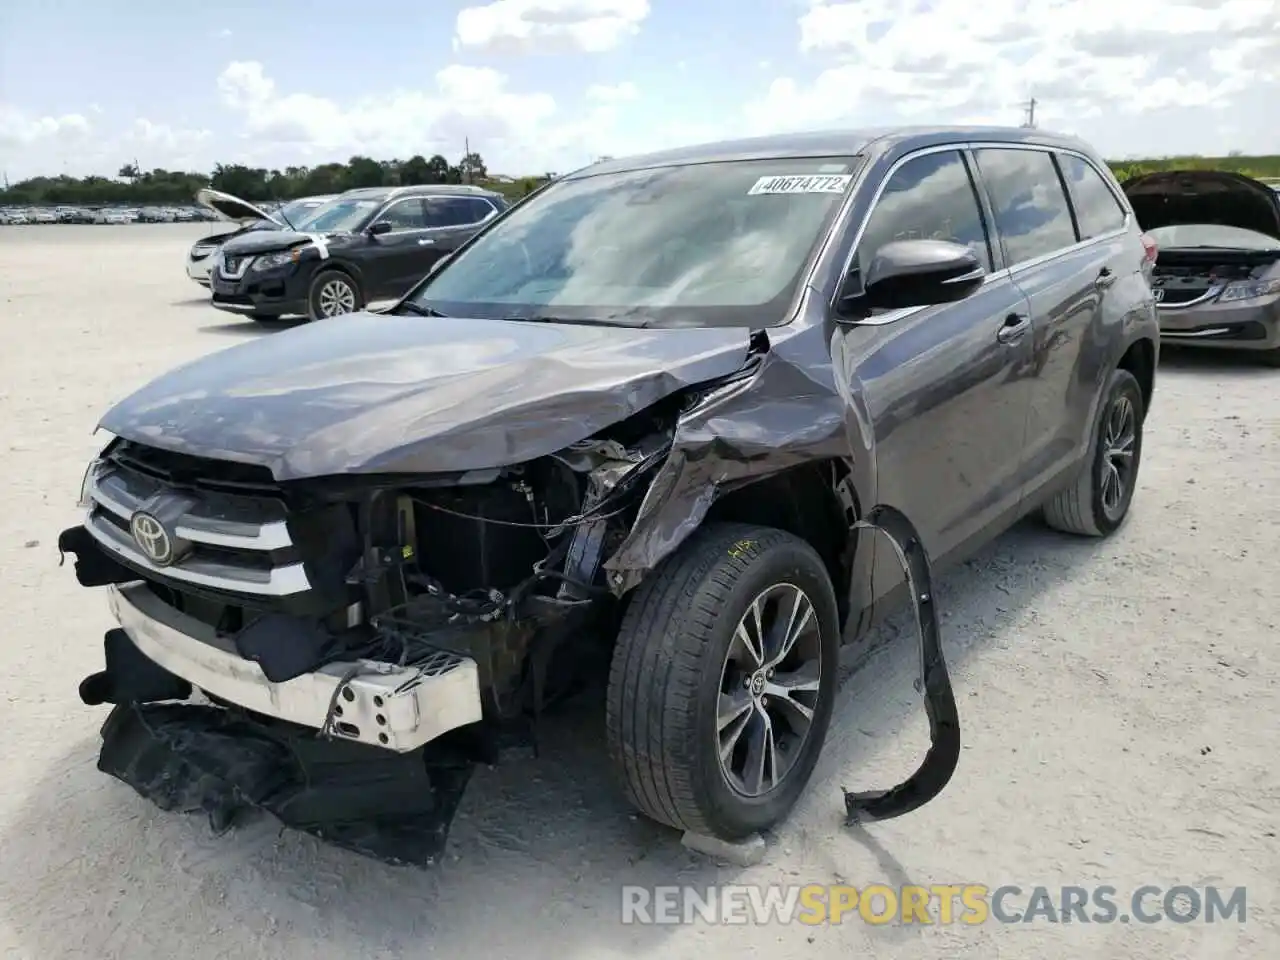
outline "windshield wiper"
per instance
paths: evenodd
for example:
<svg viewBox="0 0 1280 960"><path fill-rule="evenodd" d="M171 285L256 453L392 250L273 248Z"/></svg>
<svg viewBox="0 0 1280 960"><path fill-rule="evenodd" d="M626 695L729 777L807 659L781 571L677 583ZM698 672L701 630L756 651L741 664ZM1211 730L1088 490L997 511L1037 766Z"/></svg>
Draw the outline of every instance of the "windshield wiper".
<svg viewBox="0 0 1280 960"><path fill-rule="evenodd" d="M532 315L515 315L504 317L503 321L512 322L547 323L552 324L615 326L635 327L639 324L618 322L626 314L612 315L601 317L564 317L540 314Z"/></svg>
<svg viewBox="0 0 1280 960"><path fill-rule="evenodd" d="M417 316L435 318L447 318L447 315L435 309L421 305L411 301L405 301L389 312L398 313L402 310Z"/></svg>

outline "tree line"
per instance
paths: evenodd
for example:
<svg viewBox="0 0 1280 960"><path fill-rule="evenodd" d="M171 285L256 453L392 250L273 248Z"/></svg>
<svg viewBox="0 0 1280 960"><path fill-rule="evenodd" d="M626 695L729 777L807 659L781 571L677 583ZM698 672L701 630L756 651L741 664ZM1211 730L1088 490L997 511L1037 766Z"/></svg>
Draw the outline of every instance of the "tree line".
<svg viewBox="0 0 1280 960"><path fill-rule="evenodd" d="M89 176L81 178L67 176L35 177L0 188L0 205L76 204L90 206L108 204L188 204L200 188L208 187L254 201L287 200L308 196L334 194L360 187L471 183L493 189L515 200L531 192L555 174L514 178L491 178L481 155L472 151L453 164L442 155L378 161L357 155L342 163L272 169L235 164L217 164L210 173L156 169L144 172L131 163L120 167L116 178Z"/></svg>
<svg viewBox="0 0 1280 960"><path fill-rule="evenodd" d="M555 175L551 173L515 178L492 178L479 153L471 152L452 165L443 155L379 161L357 155L342 163L272 169L234 164L217 164L211 173L172 171L158 168L145 173L130 163L121 167L116 177L38 177L7 185L0 192L0 205L78 204L88 206L117 203L141 205L191 203L196 191L206 186L254 201L287 200L305 196L339 193L350 188L445 183L475 183L498 191L515 200L526 195ZM1216 169L1239 172L1260 179L1280 179L1280 155L1248 156L1233 154L1223 157L1188 156L1108 161L1120 181L1143 174L1168 169Z"/></svg>

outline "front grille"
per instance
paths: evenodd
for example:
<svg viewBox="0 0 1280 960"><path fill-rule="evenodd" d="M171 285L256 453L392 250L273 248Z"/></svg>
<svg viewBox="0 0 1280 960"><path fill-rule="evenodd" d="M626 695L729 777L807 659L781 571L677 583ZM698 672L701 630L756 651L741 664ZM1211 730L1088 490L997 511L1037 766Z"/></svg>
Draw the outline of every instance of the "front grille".
<svg viewBox="0 0 1280 960"><path fill-rule="evenodd" d="M105 551L148 578L227 594L266 598L284 598L307 592L313 586L304 560L296 546L281 491L264 468L187 456L121 440L91 467L85 483L86 530ZM136 537L131 524L140 513L152 518L155 523Z"/></svg>

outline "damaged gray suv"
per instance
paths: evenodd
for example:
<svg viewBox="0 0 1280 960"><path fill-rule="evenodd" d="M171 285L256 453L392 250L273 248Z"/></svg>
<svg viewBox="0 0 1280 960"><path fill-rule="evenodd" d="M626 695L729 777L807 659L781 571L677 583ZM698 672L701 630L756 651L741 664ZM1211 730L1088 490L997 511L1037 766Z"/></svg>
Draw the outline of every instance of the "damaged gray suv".
<svg viewBox="0 0 1280 960"><path fill-rule="evenodd" d="M803 135L718 144L598 164L560 179L493 220L386 313L346 315L237 346L171 371L116 405L100 422L114 436L84 477L84 522L59 538L85 587L105 587L118 627L105 634L105 669L80 685L86 704L111 704L98 766L167 810L203 811L221 828L255 807L333 842L392 861L427 863L438 854L472 766L531 733L544 706L598 677L608 684L603 722L623 791L651 819L708 836L735 840L783 820L810 779L833 712L840 643L857 641L905 592L893 547L859 521L882 505L906 515L935 564L956 560L1033 511L1066 532L1104 537L1123 523L1135 490L1160 338L1150 280L1155 254L1107 167L1082 143L1029 130L944 128Z"/></svg>

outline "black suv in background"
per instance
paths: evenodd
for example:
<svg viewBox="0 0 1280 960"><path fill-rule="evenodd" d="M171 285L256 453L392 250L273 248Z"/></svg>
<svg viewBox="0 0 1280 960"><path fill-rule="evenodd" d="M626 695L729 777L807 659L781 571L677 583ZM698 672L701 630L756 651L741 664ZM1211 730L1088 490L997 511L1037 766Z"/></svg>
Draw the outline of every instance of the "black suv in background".
<svg viewBox="0 0 1280 960"><path fill-rule="evenodd" d="M296 314L316 319L358 311L371 301L399 298L424 276L441 257L455 250L487 222L509 206L503 195L470 185L426 185L394 188L364 188L347 191L315 211L306 223L307 232L284 230L247 234L228 241L219 250L210 274L213 306L265 320Z"/></svg>

